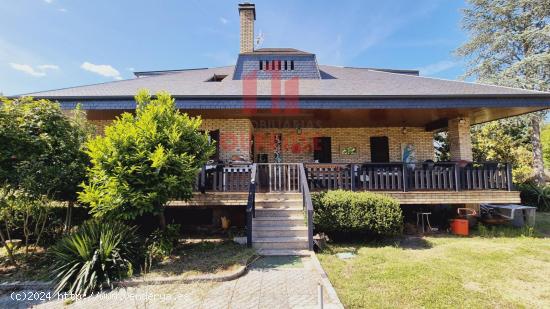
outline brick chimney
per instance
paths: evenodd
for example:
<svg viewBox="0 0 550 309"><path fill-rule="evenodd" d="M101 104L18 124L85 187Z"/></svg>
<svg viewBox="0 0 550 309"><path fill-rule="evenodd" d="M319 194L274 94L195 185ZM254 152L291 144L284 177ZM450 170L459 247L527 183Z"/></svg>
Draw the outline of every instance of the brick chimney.
<svg viewBox="0 0 550 309"><path fill-rule="evenodd" d="M247 2L237 5L239 6L240 24L240 53L248 53L254 51L254 21L256 18L255 5Z"/></svg>

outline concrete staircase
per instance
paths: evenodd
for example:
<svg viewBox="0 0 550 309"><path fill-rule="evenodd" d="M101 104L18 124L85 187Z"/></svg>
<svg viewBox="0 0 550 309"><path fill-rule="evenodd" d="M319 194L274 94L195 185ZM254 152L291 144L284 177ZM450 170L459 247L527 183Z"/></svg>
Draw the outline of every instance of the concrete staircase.
<svg viewBox="0 0 550 309"><path fill-rule="evenodd" d="M308 246L308 232L304 217L302 199L301 193L256 193L255 201L256 216L253 220L252 225L252 241L253 247L258 249L259 254L264 255L309 255Z"/></svg>

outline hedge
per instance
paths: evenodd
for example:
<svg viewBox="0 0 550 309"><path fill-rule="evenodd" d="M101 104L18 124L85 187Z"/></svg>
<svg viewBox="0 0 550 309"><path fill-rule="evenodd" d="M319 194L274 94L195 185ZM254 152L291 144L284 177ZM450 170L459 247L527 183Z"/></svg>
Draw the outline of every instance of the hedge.
<svg viewBox="0 0 550 309"><path fill-rule="evenodd" d="M399 202L395 199L386 195L369 192L356 192L340 190L317 193L312 194L312 198L314 209L314 221L315 229L320 232L330 233L357 233L373 235L395 235L401 233L403 224L403 217Z"/></svg>

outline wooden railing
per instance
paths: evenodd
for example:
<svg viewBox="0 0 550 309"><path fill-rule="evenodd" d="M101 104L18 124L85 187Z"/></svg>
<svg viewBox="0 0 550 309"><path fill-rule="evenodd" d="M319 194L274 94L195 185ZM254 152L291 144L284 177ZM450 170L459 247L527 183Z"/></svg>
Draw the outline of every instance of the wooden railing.
<svg viewBox="0 0 550 309"><path fill-rule="evenodd" d="M313 252L313 206L310 192L305 170L304 164L299 164L300 180L300 188L302 193L303 203L303 208L305 216L307 221L308 235L308 249Z"/></svg>
<svg viewBox="0 0 550 309"><path fill-rule="evenodd" d="M259 192L301 192L301 180L300 169L301 163L257 163L258 173L258 178L257 180Z"/></svg>
<svg viewBox="0 0 550 309"><path fill-rule="evenodd" d="M214 192L246 192L248 189L251 176L251 169L253 165L237 165L235 166L223 164L213 164L209 165L205 165L201 170L197 178L197 189L203 193L207 191Z"/></svg>
<svg viewBox="0 0 550 309"><path fill-rule="evenodd" d="M484 163L471 163L463 165L457 162L437 162L413 163L391 162L387 163L320 164L314 163L263 163L233 166L220 164L204 166L197 178L196 190L203 192L247 192L249 188L252 167L256 167L255 183L257 192L302 192L303 188L302 181L306 182L310 191L322 191L340 189L348 190L383 191L448 191L471 190L513 190L510 164ZM304 167L304 174L299 170Z"/></svg>
<svg viewBox="0 0 550 309"><path fill-rule="evenodd" d="M247 246L252 248L252 229L253 219L255 216L255 203L256 181L257 169L256 164L252 164L250 171L250 176L248 194L246 212L246 228Z"/></svg>
<svg viewBox="0 0 550 309"><path fill-rule="evenodd" d="M499 190L511 190L513 189L511 165L507 164L487 163L471 163L460 170L460 178L461 188L464 190L490 190L494 189Z"/></svg>
<svg viewBox="0 0 550 309"><path fill-rule="evenodd" d="M393 162L389 163L334 164L320 164L312 163L304 164L308 183L312 191L335 190L333 189L376 191L445 191L474 190L512 190L511 169L509 164L483 163L470 163L463 167L457 162L436 162L414 163Z"/></svg>

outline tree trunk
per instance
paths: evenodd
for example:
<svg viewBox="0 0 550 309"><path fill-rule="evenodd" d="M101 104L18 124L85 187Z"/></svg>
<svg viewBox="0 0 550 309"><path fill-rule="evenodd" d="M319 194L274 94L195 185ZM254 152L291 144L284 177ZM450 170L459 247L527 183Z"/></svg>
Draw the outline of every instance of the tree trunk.
<svg viewBox="0 0 550 309"><path fill-rule="evenodd" d="M72 222L72 211L74 206L74 202L72 201L68 201L68 206L65 220L65 224L64 229L65 233L68 233L71 227Z"/></svg>
<svg viewBox="0 0 550 309"><path fill-rule="evenodd" d="M163 207L159 212L158 216L159 222L159 228L161 231L165 231L166 229L166 222L165 215Z"/></svg>
<svg viewBox="0 0 550 309"><path fill-rule="evenodd" d="M539 113L533 113L531 116L532 134L533 154L533 158L534 180L535 182L540 185L544 184L545 180L544 173L544 165L542 153L542 147L540 137L540 124L542 120Z"/></svg>
<svg viewBox="0 0 550 309"><path fill-rule="evenodd" d="M4 244L4 246L8 255L8 257L12 264L17 266L17 264L15 258L13 254L13 248L12 248L7 244L7 240L11 240L10 236L6 237L4 235L0 227L0 238Z"/></svg>

